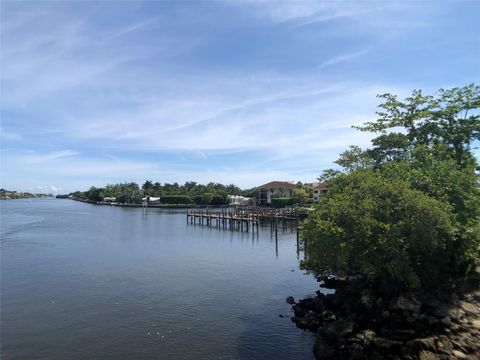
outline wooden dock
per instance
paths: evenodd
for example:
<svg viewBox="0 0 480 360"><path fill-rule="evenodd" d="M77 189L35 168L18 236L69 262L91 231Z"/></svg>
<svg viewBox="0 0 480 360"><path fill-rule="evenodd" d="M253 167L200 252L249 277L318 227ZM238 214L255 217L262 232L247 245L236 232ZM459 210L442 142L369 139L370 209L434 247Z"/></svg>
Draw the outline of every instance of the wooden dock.
<svg viewBox="0 0 480 360"><path fill-rule="evenodd" d="M254 208L248 208L222 209L221 211L209 210L187 210L186 216L188 224L202 225L225 230L248 231L258 231L260 227L270 227L272 232L278 233L279 229L284 232L298 230L299 222L304 218L304 214L300 213L294 209L284 209Z"/></svg>
<svg viewBox="0 0 480 360"><path fill-rule="evenodd" d="M241 214L231 211L224 211L194 210L187 210L187 223L203 225L226 230L246 231L246 232L258 230L259 224L259 219L253 215Z"/></svg>

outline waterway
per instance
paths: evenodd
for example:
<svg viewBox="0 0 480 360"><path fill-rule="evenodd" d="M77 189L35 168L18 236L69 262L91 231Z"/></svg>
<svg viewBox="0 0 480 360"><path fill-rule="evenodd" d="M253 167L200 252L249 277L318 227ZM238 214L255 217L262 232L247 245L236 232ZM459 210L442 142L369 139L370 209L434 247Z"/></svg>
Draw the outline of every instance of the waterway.
<svg viewBox="0 0 480 360"><path fill-rule="evenodd" d="M187 224L184 210L149 209L146 216L138 209L98 206L63 199L1 200L1 282L0 286L1 326L1 359L301 359L312 359L313 334L296 329L290 320L291 310L285 300L286 296L305 297L319 288L311 275L303 274L299 266L295 234L278 232L278 242L267 228L257 234L229 231Z"/></svg>

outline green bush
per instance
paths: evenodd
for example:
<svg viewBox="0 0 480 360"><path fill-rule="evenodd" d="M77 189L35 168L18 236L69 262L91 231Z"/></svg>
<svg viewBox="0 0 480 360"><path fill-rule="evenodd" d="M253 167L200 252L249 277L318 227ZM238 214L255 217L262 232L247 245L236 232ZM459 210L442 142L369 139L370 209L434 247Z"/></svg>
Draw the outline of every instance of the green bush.
<svg viewBox="0 0 480 360"><path fill-rule="evenodd" d="M454 217L449 205L432 198L420 191L412 189L408 181L388 179L374 170L357 170L347 174L338 176L329 182L330 194L320 199L320 204L305 223L303 234L307 257L302 263L303 268L321 277L337 274L351 275L381 284L385 290L435 286L441 283L445 274L449 274L451 248L455 246L455 236Z"/></svg>
<svg viewBox="0 0 480 360"><path fill-rule="evenodd" d="M218 194L214 194L210 202L211 205L226 205L227 203L227 199L226 195Z"/></svg>
<svg viewBox="0 0 480 360"><path fill-rule="evenodd" d="M193 204L193 200L190 196L182 195L166 195L161 197L160 202L163 204Z"/></svg>
<svg viewBox="0 0 480 360"><path fill-rule="evenodd" d="M282 208L284 207L293 205L294 202L292 198L290 197L280 197L278 198L272 198L271 201L271 206L275 208Z"/></svg>
<svg viewBox="0 0 480 360"><path fill-rule="evenodd" d="M209 205L211 202L213 198L213 194L211 193L202 193L204 194L196 195L193 197L193 201L198 205Z"/></svg>

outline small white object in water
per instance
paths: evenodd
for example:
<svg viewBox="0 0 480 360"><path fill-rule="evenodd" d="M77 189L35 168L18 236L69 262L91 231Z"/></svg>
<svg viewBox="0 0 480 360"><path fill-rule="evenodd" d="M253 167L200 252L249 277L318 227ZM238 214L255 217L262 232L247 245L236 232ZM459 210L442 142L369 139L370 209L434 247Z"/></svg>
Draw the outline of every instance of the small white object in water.
<svg viewBox="0 0 480 360"><path fill-rule="evenodd" d="M149 337L151 334L149 331L148 333Z"/></svg>
<svg viewBox="0 0 480 360"><path fill-rule="evenodd" d="M157 335L160 335L159 331L158 333L157 331Z"/></svg>
<svg viewBox="0 0 480 360"><path fill-rule="evenodd" d="M170 330L169 333L170 334L173 332Z"/></svg>

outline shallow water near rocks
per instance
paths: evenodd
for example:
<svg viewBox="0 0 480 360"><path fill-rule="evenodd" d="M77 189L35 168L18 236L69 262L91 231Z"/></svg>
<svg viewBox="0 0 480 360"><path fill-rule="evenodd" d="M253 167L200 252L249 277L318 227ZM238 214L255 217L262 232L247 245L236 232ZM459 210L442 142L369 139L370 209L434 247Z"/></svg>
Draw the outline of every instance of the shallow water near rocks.
<svg viewBox="0 0 480 360"><path fill-rule="evenodd" d="M319 287L311 275L304 275L298 267L295 234L279 231L277 245L268 228L258 234L235 232L187 224L185 212L150 209L145 217L141 210L92 205L69 200L38 199L30 200L1 201L1 358L70 359L82 358L147 359L313 359L314 334L297 329L290 320L291 310L285 299L289 295L299 298L313 293Z"/></svg>

